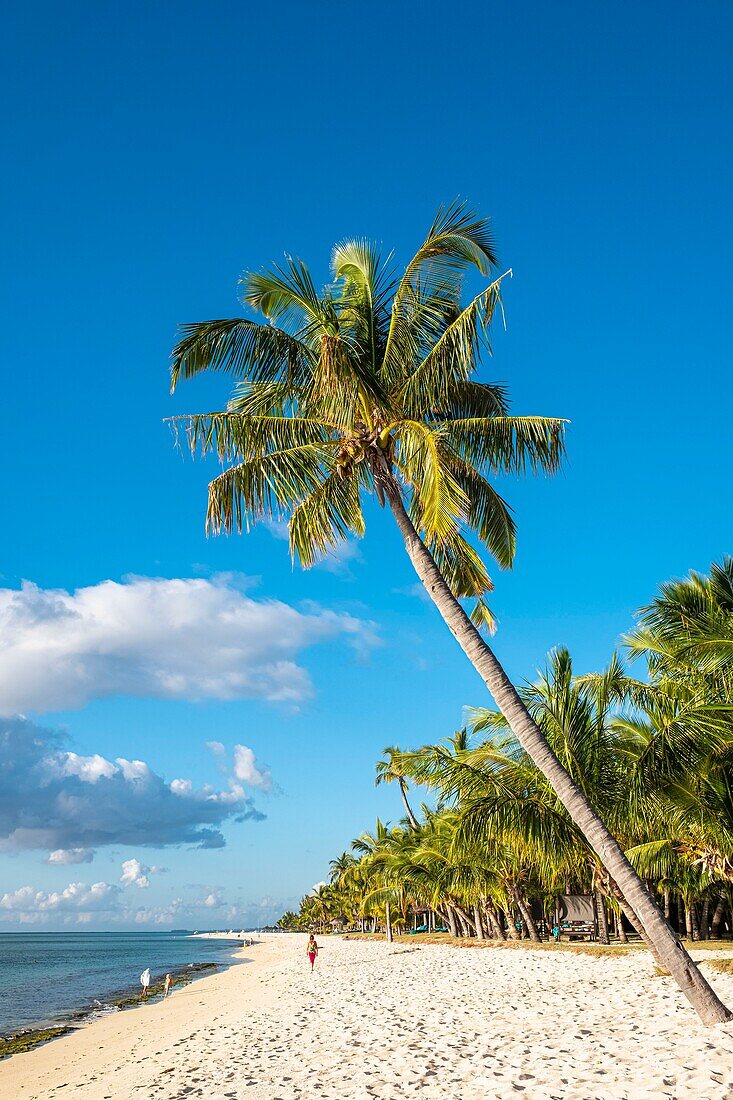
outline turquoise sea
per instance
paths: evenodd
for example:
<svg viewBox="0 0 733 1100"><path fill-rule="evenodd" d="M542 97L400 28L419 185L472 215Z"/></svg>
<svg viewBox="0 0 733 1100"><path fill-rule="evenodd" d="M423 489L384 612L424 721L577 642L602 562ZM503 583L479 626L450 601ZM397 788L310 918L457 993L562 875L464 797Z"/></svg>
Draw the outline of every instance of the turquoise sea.
<svg viewBox="0 0 733 1100"><path fill-rule="evenodd" d="M81 1016L108 1010L116 999L140 990L139 975L150 966L153 984L169 971L180 972L201 963L231 964L237 941L195 938L186 932L57 932L0 933L0 1036L6 1036L30 1028L59 1023L72 1023Z"/></svg>

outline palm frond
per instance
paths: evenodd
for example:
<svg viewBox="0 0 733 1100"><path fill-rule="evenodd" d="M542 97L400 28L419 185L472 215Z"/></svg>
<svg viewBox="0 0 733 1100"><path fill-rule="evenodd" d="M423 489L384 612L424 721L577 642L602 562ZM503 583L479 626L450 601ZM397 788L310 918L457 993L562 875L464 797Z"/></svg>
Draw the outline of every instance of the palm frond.
<svg viewBox="0 0 733 1100"><path fill-rule="evenodd" d="M359 481L353 477L343 478L337 470L330 474L307 496L292 511L289 524L289 535L291 555L297 557L303 568L309 568L351 535L363 537L365 526L359 496Z"/></svg>
<svg viewBox="0 0 733 1100"><path fill-rule="evenodd" d="M516 550L516 525L509 506L493 486L471 465L457 458L451 458L449 466L467 501L466 522L492 554L501 568L511 568Z"/></svg>
<svg viewBox="0 0 733 1100"><path fill-rule="evenodd" d="M443 425L446 443L470 465L497 473L524 473L528 467L534 472L541 470L550 473L557 472L564 454L564 439L565 421L554 418L530 416L483 417L451 420Z"/></svg>
<svg viewBox="0 0 733 1100"><path fill-rule="evenodd" d="M500 288L502 276L474 298L442 331L428 353L410 374L398 392L397 399L407 416L416 417L448 405L459 384L468 382L478 366L478 360L482 344L490 354L491 349L488 334L495 310L500 303Z"/></svg>
<svg viewBox="0 0 733 1100"><path fill-rule="evenodd" d="M282 519L314 492L331 473L336 443L305 443L250 458L225 471L210 483L207 517L207 530L214 533L240 531L267 517Z"/></svg>
<svg viewBox="0 0 733 1100"><path fill-rule="evenodd" d="M413 516L431 544L436 541L443 541L457 534L459 521L466 511L468 502L456 479L447 465L441 452L440 441L441 429L433 430L419 421L402 420L393 425L393 434L396 442L395 463L409 485L412 494Z"/></svg>
<svg viewBox="0 0 733 1100"><path fill-rule="evenodd" d="M284 268L277 267L259 272L246 272L240 280L242 301L271 320L280 321L301 331L319 333L322 326L327 325L329 320L329 312L317 292L308 268L301 260L288 257Z"/></svg>
<svg viewBox="0 0 733 1100"><path fill-rule="evenodd" d="M192 414L169 418L175 430L180 424L184 427L191 453L199 452L203 455L213 452L223 461L262 456L271 451L280 451L308 444L329 443L329 430L321 420L295 416L263 415L257 416L226 412L216 412L205 414Z"/></svg>
<svg viewBox="0 0 733 1100"><path fill-rule="evenodd" d="M383 374L391 383L405 377L413 362L406 363L403 354L405 342L414 323L415 302L431 302L437 295L444 296L447 286L454 288L451 295L452 301L457 304L461 273L473 265L481 274L488 275L496 262L494 244L487 220L476 217L464 202L456 202L439 210L423 244L407 266L394 294L390 327L382 367Z"/></svg>
<svg viewBox="0 0 733 1100"><path fill-rule="evenodd" d="M291 384L300 384L306 380L312 368L312 356L309 348L295 337L276 327L264 326L243 318L199 322L180 326L181 338L174 347L171 357L171 393L180 381L191 378L204 371L218 371L251 381L285 382Z"/></svg>

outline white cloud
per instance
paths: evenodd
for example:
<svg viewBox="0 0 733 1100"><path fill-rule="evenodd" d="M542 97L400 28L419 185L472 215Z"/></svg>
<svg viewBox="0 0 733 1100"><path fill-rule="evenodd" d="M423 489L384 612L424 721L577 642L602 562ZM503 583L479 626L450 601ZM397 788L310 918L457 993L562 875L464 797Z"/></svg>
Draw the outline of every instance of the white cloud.
<svg viewBox="0 0 733 1100"><path fill-rule="evenodd" d="M151 868L143 864L137 858L133 858L123 861L121 867L123 871L119 881L125 886L135 886L139 888L146 888L150 886L149 875L151 872Z"/></svg>
<svg viewBox="0 0 733 1100"><path fill-rule="evenodd" d="M202 900L200 904L207 908L219 908L225 905L221 891L215 890Z"/></svg>
<svg viewBox="0 0 733 1100"><path fill-rule="evenodd" d="M115 765L96 754L88 757L80 756L73 752L67 752L50 766L56 766L60 776L77 776L86 783L95 783L101 778L110 778L115 772Z"/></svg>
<svg viewBox="0 0 733 1100"><path fill-rule="evenodd" d="M151 866L146 865L136 858L131 858L121 863L122 873L120 880L123 886L135 886L139 888L148 888L150 884L149 876L163 873L166 869L155 865Z"/></svg>
<svg viewBox="0 0 733 1100"><path fill-rule="evenodd" d="M285 911L297 907L297 899L264 897L259 900L228 902L223 887L211 885L200 886L198 890L204 894L188 901L180 896L174 896L166 903L148 906L135 904L131 901L138 893L104 881L90 884L74 882L57 892L49 892L26 885L0 896L0 923L6 927L41 924L56 926L83 924L101 928L147 926L207 927L214 923L225 923L231 927L255 927L271 923ZM150 873L165 869L150 867Z"/></svg>
<svg viewBox="0 0 733 1100"><path fill-rule="evenodd" d="M170 786L173 793L182 797L189 796L193 790L193 784L191 780L187 779L176 778L171 782Z"/></svg>
<svg viewBox="0 0 733 1100"><path fill-rule="evenodd" d="M136 924L149 924L166 925L191 916L190 912L185 905L183 898L177 897L168 904L164 906L140 908L133 913L132 918Z"/></svg>
<svg viewBox="0 0 733 1100"><path fill-rule="evenodd" d="M215 756L223 756L226 751L225 746L220 741L205 741L205 747Z"/></svg>
<svg viewBox="0 0 733 1100"><path fill-rule="evenodd" d="M252 749L237 743L234 748L234 774L237 779L253 788L265 791L272 790L272 777L269 770L259 768L256 763L255 755Z"/></svg>
<svg viewBox="0 0 733 1100"><path fill-rule="evenodd" d="M296 702L312 695L311 677L296 659L306 647L344 637L362 651L376 643L374 625L348 614L313 608L302 612L278 600L254 600L230 574L204 579L163 579L132 577L120 584L110 580L74 591L44 590L26 581L20 591L0 588L0 713L38 712L82 706L93 698L122 695L178 699L228 699L251 698ZM86 757L86 768L102 779L99 761Z"/></svg>
<svg viewBox="0 0 733 1100"><path fill-rule="evenodd" d="M95 853L94 849L77 847L69 849L57 849L51 852L47 858L46 862L53 865L65 865L91 863L94 857Z"/></svg>
<svg viewBox="0 0 733 1100"><path fill-rule="evenodd" d="M196 788L190 779L177 779L169 783L142 761L131 761L119 756L114 762L97 755L83 757L65 750L66 736L41 728L26 719L0 719L0 852L45 848L53 853L53 863L83 862L82 850L117 844L163 847L167 845L192 844L204 848L219 848L225 844L220 826L227 820L263 819L236 777L230 777L221 791L207 784Z"/></svg>
<svg viewBox="0 0 733 1100"><path fill-rule="evenodd" d="M278 541L289 541L289 534L288 523L282 520L264 519L263 525L270 535Z"/></svg>
<svg viewBox="0 0 733 1100"><path fill-rule="evenodd" d="M96 911L109 911L115 907L119 894L119 887L101 881L90 885L82 883L71 883L63 891L47 893L29 886L22 887L11 893L4 893L0 899L0 909L29 914L40 914L52 912L83 910L87 912Z"/></svg>

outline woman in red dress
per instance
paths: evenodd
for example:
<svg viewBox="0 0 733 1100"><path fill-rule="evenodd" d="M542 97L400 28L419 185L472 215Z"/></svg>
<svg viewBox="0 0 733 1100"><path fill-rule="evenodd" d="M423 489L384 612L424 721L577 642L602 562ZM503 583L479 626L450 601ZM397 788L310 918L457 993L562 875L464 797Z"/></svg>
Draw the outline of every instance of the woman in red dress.
<svg viewBox="0 0 733 1100"><path fill-rule="evenodd" d="M306 950L311 966L311 972L313 972L315 960L318 953L318 946L313 934L311 932Z"/></svg>

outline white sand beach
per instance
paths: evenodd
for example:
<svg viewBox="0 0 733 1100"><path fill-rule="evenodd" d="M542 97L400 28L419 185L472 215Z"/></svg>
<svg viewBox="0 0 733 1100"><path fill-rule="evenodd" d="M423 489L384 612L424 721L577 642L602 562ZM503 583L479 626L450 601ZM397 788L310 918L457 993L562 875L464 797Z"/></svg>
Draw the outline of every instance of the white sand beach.
<svg viewBox="0 0 733 1100"><path fill-rule="evenodd" d="M238 954L253 960L180 989L169 1001L105 1017L71 1035L0 1063L0 1095L5 1100L34 1100L72 1096L92 1100L127 1100L131 1097L272 1100L388 1100L419 1096L421 1100L491 1100L524 1094L533 1100L614 1100L656 1097L722 1100L733 1097L733 1025L703 1028L670 979L656 976L649 954L636 950L623 957L598 958L569 952L352 941L324 937L314 975L309 973L303 935L272 935ZM714 973L707 968L724 1000L733 1005L733 974ZM716 952L698 952L699 958L715 958Z"/></svg>

